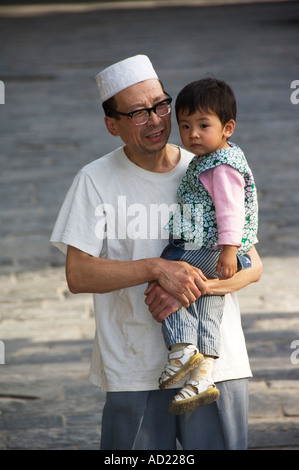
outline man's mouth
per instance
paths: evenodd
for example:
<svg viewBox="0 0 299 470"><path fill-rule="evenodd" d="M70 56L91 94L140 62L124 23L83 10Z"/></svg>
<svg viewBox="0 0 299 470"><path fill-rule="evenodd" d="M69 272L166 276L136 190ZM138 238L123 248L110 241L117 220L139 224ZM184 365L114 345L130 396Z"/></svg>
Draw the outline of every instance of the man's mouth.
<svg viewBox="0 0 299 470"><path fill-rule="evenodd" d="M160 131L153 133L147 136L147 138L153 141L158 141L162 135L164 131L165 130L160 130Z"/></svg>

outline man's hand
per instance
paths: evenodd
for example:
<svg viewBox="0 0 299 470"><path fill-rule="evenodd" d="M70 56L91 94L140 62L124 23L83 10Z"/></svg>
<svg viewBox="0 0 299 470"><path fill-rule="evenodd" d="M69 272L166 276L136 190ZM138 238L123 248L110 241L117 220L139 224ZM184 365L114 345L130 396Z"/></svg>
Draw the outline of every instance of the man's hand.
<svg viewBox="0 0 299 470"><path fill-rule="evenodd" d="M160 258L159 272L155 279L163 289L174 297L185 307L187 307L194 302L198 298L206 293L206 284L207 279L203 274L201 270L183 261L171 261Z"/></svg>
<svg viewBox="0 0 299 470"><path fill-rule="evenodd" d="M145 302L148 306L149 310L156 321L161 322L169 315L177 310L182 306L187 307L202 295L206 293L207 288L206 286L207 278L202 274L201 270L192 266L185 262L177 261L162 260L164 269L160 273L156 281L149 283L148 287L145 292L146 297Z"/></svg>
<svg viewBox="0 0 299 470"><path fill-rule="evenodd" d="M252 267L248 269L239 271L232 278L223 280L218 279L210 279L205 282L204 287L206 288L205 295L225 295L239 290L254 282L258 282L261 278L263 266L256 249L254 247L247 253L251 256L252 262ZM161 322L169 315L181 307L181 303L176 299L161 288L157 282L150 282L145 292L146 297L145 301L153 317L156 321Z"/></svg>
<svg viewBox="0 0 299 470"><path fill-rule="evenodd" d="M153 317L156 321L161 323L168 316L172 313L179 309L182 305L177 299L160 287L156 281L152 281L148 286L145 292L146 297L145 302L148 306L149 310Z"/></svg>

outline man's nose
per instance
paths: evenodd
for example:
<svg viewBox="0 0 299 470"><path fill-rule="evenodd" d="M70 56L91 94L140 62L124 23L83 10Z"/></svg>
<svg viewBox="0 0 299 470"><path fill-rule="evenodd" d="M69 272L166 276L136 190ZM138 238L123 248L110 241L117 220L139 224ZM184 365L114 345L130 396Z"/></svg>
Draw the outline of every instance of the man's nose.
<svg viewBox="0 0 299 470"><path fill-rule="evenodd" d="M148 122L152 122L150 123L155 124L161 123L160 122L162 118L156 114L154 110L152 110L154 109L150 110L149 119L148 117Z"/></svg>

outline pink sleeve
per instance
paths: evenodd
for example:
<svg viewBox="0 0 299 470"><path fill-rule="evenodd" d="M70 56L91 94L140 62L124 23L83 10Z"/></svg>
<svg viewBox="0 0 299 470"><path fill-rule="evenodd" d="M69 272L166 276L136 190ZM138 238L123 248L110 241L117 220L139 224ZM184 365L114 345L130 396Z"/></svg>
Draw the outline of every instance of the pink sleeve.
<svg viewBox="0 0 299 470"><path fill-rule="evenodd" d="M218 247L225 245L241 246L241 242L245 218L244 191L245 182L241 174L234 168L226 164L222 164L199 175L199 181L203 184L210 194L215 205L218 230Z"/></svg>

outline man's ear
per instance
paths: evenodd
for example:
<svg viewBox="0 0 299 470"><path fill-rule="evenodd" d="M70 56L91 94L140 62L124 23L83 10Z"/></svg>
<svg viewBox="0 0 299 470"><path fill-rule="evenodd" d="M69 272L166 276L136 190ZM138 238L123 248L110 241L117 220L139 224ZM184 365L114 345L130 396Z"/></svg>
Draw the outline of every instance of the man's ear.
<svg viewBox="0 0 299 470"><path fill-rule="evenodd" d="M234 123L236 122L232 119L225 124L223 132L224 132L224 136L227 138L230 138L233 133L234 132L236 123Z"/></svg>
<svg viewBox="0 0 299 470"><path fill-rule="evenodd" d="M115 119L107 116L105 116L104 120L107 128L110 133L114 136L119 136L119 132L117 127L115 124Z"/></svg>

